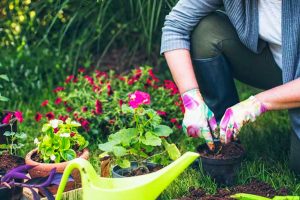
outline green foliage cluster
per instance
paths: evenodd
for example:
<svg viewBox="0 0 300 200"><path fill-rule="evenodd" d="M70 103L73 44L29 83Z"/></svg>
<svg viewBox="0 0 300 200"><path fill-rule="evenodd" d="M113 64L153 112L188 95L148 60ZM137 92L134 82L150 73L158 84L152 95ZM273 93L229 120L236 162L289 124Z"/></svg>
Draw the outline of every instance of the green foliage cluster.
<svg viewBox="0 0 300 200"><path fill-rule="evenodd" d="M130 167L130 161L136 161L140 165L147 160L152 160L157 163L164 165L168 164L170 160L175 160L180 157L180 153L175 144L169 144L166 139L168 137L174 132L170 127L161 124L162 120L160 116L152 109L144 109L142 105L137 108L132 108L126 105L122 105L122 111L124 115L129 115L131 119L128 123L127 127L122 129L115 133L110 135L107 142L99 145L100 149L106 153L104 154L110 153L114 157L117 164L121 167L126 168Z"/></svg>
<svg viewBox="0 0 300 200"><path fill-rule="evenodd" d="M43 134L40 138L36 138L34 142L38 147L38 152L42 160L46 163L54 162L59 163L65 161L69 161L76 158L77 154L75 153L81 151L88 146L88 143L83 136L78 133L77 128L81 125L69 118L65 122L55 119L51 120L43 125L42 130Z"/></svg>

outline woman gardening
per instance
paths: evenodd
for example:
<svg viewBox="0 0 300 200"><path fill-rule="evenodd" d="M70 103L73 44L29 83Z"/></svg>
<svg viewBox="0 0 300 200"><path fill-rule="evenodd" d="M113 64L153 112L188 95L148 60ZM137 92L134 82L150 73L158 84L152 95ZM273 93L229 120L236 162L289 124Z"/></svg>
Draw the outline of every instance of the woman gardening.
<svg viewBox="0 0 300 200"><path fill-rule="evenodd" d="M161 51L167 60L170 70L182 96L183 102L186 110L183 121L183 128L190 137L204 137L210 149L214 149L213 136L220 138L221 142L227 143L236 138L240 130L245 123L252 122L259 116L267 111L288 109L293 129L291 136L290 167L300 175L300 63L300 2L296 0L283 1L277 0L180 0L166 17L163 29ZM265 90L239 103L239 101L233 78L237 79L247 84ZM220 126L220 135L215 134L218 122Z"/></svg>

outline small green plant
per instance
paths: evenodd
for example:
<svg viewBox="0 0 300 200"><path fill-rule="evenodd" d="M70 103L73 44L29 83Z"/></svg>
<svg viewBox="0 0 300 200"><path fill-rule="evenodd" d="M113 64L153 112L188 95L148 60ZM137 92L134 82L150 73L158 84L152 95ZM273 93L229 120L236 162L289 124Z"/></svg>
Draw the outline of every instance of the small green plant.
<svg viewBox="0 0 300 200"><path fill-rule="evenodd" d="M23 121L22 112L18 111L14 111L16 112L8 112L5 116L2 121L2 124L6 124L10 126L10 131L5 131L3 135L6 137L6 144L2 144L0 145L0 149L2 149L2 152L8 153L12 155L17 155L17 151L23 147L25 145L21 143L27 137L25 133L21 132L17 132L13 131L13 127L16 122L19 121L21 124Z"/></svg>
<svg viewBox="0 0 300 200"><path fill-rule="evenodd" d="M73 121L69 118L64 121L55 119L51 120L43 125L42 132L45 134L39 138L35 138L34 142L38 147L38 153L41 159L46 163L59 163L64 161L68 161L76 158L77 154L75 153L81 151L88 146L88 143L83 136L79 134L77 128L81 126L80 123Z"/></svg>
<svg viewBox="0 0 300 200"><path fill-rule="evenodd" d="M7 75L5 74L0 74L0 81L1 79L5 81L9 81L9 79ZM10 100L6 97L1 95L1 92L0 95L0 101L7 101ZM0 83L0 89L2 90L4 87L2 83Z"/></svg>
<svg viewBox="0 0 300 200"><path fill-rule="evenodd" d="M150 108L145 108L140 105L150 104L150 95L143 92L137 91L134 93L129 95L130 100L129 102L129 106L125 104L122 105L122 114L131 119L127 127L120 130L115 133L110 135L107 142L99 145L99 148L107 154L111 155L119 166L123 168L127 168L130 167L130 161L136 161L139 165L144 167L143 163L148 160L163 165L169 164L170 159L175 160L181 155L175 144L169 144L166 138L174 132L170 127L161 124L162 118L158 115L156 111Z"/></svg>

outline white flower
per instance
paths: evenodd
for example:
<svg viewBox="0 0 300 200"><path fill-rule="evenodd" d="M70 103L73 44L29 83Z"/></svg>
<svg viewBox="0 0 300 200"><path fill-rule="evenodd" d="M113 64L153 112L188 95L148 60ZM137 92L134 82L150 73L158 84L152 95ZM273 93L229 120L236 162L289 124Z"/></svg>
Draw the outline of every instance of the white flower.
<svg viewBox="0 0 300 200"><path fill-rule="evenodd" d="M62 124L64 122L62 120L52 119L54 120L50 120L50 122L49 122L52 127L52 128L56 128L60 125L58 124Z"/></svg>
<svg viewBox="0 0 300 200"><path fill-rule="evenodd" d="M54 160L55 162L56 156L52 154L50 157L50 158L53 162Z"/></svg>
<svg viewBox="0 0 300 200"><path fill-rule="evenodd" d="M75 121L72 121L71 124L72 125L76 127L80 127L81 125L81 124Z"/></svg>
<svg viewBox="0 0 300 200"><path fill-rule="evenodd" d="M39 145L40 143L41 142L37 139L39 138L35 138L34 140L34 144Z"/></svg>
<svg viewBox="0 0 300 200"><path fill-rule="evenodd" d="M61 136L59 137L70 137L70 133L63 133L59 135Z"/></svg>

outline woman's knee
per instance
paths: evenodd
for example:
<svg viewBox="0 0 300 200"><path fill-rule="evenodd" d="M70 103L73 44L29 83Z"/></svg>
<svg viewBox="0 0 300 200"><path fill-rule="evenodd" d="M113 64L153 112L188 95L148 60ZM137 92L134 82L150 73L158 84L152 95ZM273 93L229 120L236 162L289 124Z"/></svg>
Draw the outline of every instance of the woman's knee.
<svg viewBox="0 0 300 200"><path fill-rule="evenodd" d="M203 18L195 28L192 33L191 38L191 50L192 58L197 59L205 58L209 58L219 55L222 50L221 41L228 39L234 39L238 38L235 30L233 26L226 15L219 12L215 12Z"/></svg>

